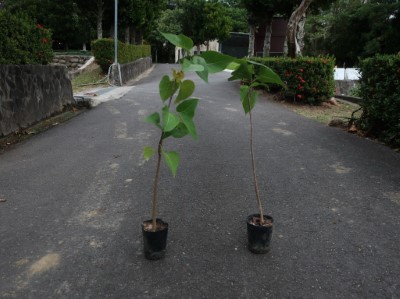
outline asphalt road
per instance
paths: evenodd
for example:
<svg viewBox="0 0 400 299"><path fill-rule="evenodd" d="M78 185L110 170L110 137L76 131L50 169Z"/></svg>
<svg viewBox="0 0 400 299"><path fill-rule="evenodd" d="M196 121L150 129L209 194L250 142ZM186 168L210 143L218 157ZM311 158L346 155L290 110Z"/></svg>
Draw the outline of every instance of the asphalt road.
<svg viewBox="0 0 400 299"><path fill-rule="evenodd" d="M273 102L261 98L254 113L255 129L255 146L261 193L268 214L274 217L274 234L271 252L265 255L254 255L246 249L246 215L258 211L252 185L248 138L249 134L248 119L241 110L237 82L227 82L228 73L214 75L208 85L197 79L196 95L201 99L196 117L199 139L168 139L164 146L181 153L181 164L175 180L163 164L160 185L159 216L170 224L167 256L161 261L147 261L142 254L141 222L150 217L151 188L156 161L145 162L141 155L144 145L156 145L159 135L153 127L143 121L144 117L160 107L158 84L160 77L171 70L172 65L158 65L149 76L136 83L135 87L121 99L105 103L73 119L31 139L0 155L0 198L7 202L0 202L0 298L400 298L400 155L382 145L306 119Z"/></svg>

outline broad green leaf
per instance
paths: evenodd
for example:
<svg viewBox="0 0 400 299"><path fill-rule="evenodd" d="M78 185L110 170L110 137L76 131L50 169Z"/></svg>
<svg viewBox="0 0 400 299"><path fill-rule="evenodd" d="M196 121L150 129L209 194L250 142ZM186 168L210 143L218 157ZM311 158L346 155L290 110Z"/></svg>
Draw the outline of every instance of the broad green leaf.
<svg viewBox="0 0 400 299"><path fill-rule="evenodd" d="M162 110L163 121L162 122L162 128L164 132L168 132L172 130L178 125L180 121L178 117L175 115L169 112L169 108L166 106L164 106Z"/></svg>
<svg viewBox="0 0 400 299"><path fill-rule="evenodd" d="M143 150L143 154L146 161L147 161L153 156L155 152L153 148L149 146L146 146Z"/></svg>
<svg viewBox="0 0 400 299"><path fill-rule="evenodd" d="M174 177L176 176L176 174L179 163L180 158L178 153L174 151L167 152L163 150L162 153L164 158Z"/></svg>
<svg viewBox="0 0 400 299"><path fill-rule="evenodd" d="M193 47L193 41L188 37L182 34L177 35L173 34L160 32L166 39L174 45L178 47L180 47L190 52Z"/></svg>
<svg viewBox="0 0 400 299"><path fill-rule="evenodd" d="M145 119L146 122L155 124L156 126L160 128L160 116L158 112L154 112Z"/></svg>
<svg viewBox="0 0 400 299"><path fill-rule="evenodd" d="M181 113L180 115L183 123L184 123L189 133L192 137L193 139L197 140L197 133L195 125L193 121L193 117L189 115Z"/></svg>
<svg viewBox="0 0 400 299"><path fill-rule="evenodd" d="M240 99L243 104L243 101L246 100L249 92L249 86L245 85L241 85L240 88Z"/></svg>
<svg viewBox="0 0 400 299"><path fill-rule="evenodd" d="M182 121L185 125L186 126L189 133L193 138L193 139L197 139L197 133L195 125L193 121L193 119L198 102L198 99L189 99L179 104L176 108L180 116Z"/></svg>
<svg viewBox="0 0 400 299"><path fill-rule="evenodd" d="M200 55L206 62L207 64L209 74L210 73L215 73L220 72L226 69L226 68L230 63L236 59L236 58L233 57L228 55L222 54L218 52L212 51L206 51Z"/></svg>
<svg viewBox="0 0 400 299"><path fill-rule="evenodd" d="M257 100L258 93L254 91L250 90L249 91L244 99L243 98L242 104L245 114L246 114L253 109Z"/></svg>
<svg viewBox="0 0 400 299"><path fill-rule="evenodd" d="M271 69L265 66L262 66L257 73L256 78L256 80L262 82L262 83L273 84L277 84L282 86L286 86L285 85L279 76Z"/></svg>
<svg viewBox="0 0 400 299"><path fill-rule="evenodd" d="M193 81L189 80L186 80L182 82L181 81L180 88L178 95L175 100L175 103L178 103L190 97L193 93L195 89L195 85Z"/></svg>
<svg viewBox="0 0 400 299"><path fill-rule="evenodd" d="M189 134L189 132L186 126L183 122L180 122L172 131L166 132L163 133L162 138L165 139L172 136L172 137L177 138L182 138Z"/></svg>
<svg viewBox="0 0 400 299"><path fill-rule="evenodd" d="M232 73L232 78L231 76L228 80L230 81L239 79L245 81L252 81L252 66L251 66L244 60L239 60L235 61L240 64L239 65L238 68L234 71Z"/></svg>
<svg viewBox="0 0 400 299"><path fill-rule="evenodd" d="M175 84L174 82L170 80L169 76L165 75L164 75L161 80L159 84L159 90L160 96L163 102L164 102L169 98L170 98L173 93L175 92L174 88Z"/></svg>
<svg viewBox="0 0 400 299"><path fill-rule="evenodd" d="M176 109L180 114L185 114L191 117L194 117L195 111L199 100L192 98L194 99L189 99L179 104Z"/></svg>
<svg viewBox="0 0 400 299"><path fill-rule="evenodd" d="M208 69L206 61L202 57L198 56L194 56L193 59L192 57L193 63L201 65L205 68L204 69L203 71L197 71L196 73L201 79L207 83L208 83Z"/></svg>
<svg viewBox="0 0 400 299"><path fill-rule="evenodd" d="M185 72L199 72L204 71L204 67L202 65L198 64L193 64L192 62L185 58L184 60L183 58L182 69Z"/></svg>
<svg viewBox="0 0 400 299"><path fill-rule="evenodd" d="M181 122L170 132L169 133L175 138L181 138L189 134L189 132L185 124Z"/></svg>

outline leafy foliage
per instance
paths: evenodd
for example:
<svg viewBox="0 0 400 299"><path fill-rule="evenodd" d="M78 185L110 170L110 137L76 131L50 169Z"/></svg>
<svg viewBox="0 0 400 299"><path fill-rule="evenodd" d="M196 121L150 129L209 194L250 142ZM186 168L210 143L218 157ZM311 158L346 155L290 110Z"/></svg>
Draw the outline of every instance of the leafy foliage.
<svg viewBox="0 0 400 299"><path fill-rule="evenodd" d="M0 64L48 64L52 59L54 55L51 46L51 32L40 24L36 24L24 15L18 14L11 14L7 11L0 11Z"/></svg>
<svg viewBox="0 0 400 299"><path fill-rule="evenodd" d="M298 101L313 105L317 105L329 99L333 96L334 88L334 79L333 75L334 69L334 59L331 57L320 57L316 58L308 57L300 57L295 59L285 58L254 58L253 60L265 65L275 70L275 71L282 79L286 83L287 89L283 91L287 97L293 98Z"/></svg>
<svg viewBox="0 0 400 299"><path fill-rule="evenodd" d="M92 42L92 50L95 57L96 61L101 67L104 72L107 72L109 67L114 61L114 41L111 39L100 39ZM118 62L123 64L129 62L134 61L140 58L150 56L151 54L150 52L151 50L149 45L132 45L118 42Z"/></svg>
<svg viewBox="0 0 400 299"><path fill-rule="evenodd" d="M312 55L328 54L333 54L336 58L339 65L353 66L358 64L361 59L374 56L376 54L394 54L400 51L400 15L400 1L367 1L356 0L350 1L341 0L333 2L329 10L320 11L312 17L307 20L306 27L307 32L306 39L306 53Z"/></svg>
<svg viewBox="0 0 400 299"><path fill-rule="evenodd" d="M360 83L360 91L362 100L361 104L363 112L358 125L369 134L376 137L393 146L400 147L400 55L379 55L374 57L363 60L360 65L361 76Z"/></svg>

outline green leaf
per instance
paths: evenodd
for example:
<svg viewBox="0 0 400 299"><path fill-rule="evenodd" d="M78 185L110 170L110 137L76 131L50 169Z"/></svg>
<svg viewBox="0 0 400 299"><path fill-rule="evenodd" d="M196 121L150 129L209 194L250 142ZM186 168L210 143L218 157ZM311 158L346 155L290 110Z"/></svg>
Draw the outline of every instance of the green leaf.
<svg viewBox="0 0 400 299"><path fill-rule="evenodd" d="M176 109L178 112L182 114L182 113L192 117L194 117L195 111L199 100L192 98L194 99L189 99L179 104Z"/></svg>
<svg viewBox="0 0 400 299"><path fill-rule="evenodd" d="M189 52L190 52L193 47L193 41L188 37L182 34L177 35L173 34L160 32L169 42L178 47L180 47L184 49Z"/></svg>
<svg viewBox="0 0 400 299"><path fill-rule="evenodd" d="M281 79L273 70L263 65L262 66L259 70L256 75L256 80L267 84L277 84L283 86L285 86L284 82Z"/></svg>
<svg viewBox="0 0 400 299"><path fill-rule="evenodd" d="M162 128L164 132L168 132L174 129L179 123L180 122L179 118L175 115L169 112L169 108L166 106L164 106L162 110L162 114L163 118Z"/></svg>
<svg viewBox="0 0 400 299"><path fill-rule="evenodd" d="M155 152L153 148L149 146L146 146L143 150L143 154L146 161L147 161L153 156Z"/></svg>
<svg viewBox="0 0 400 299"><path fill-rule="evenodd" d="M207 64L204 58L203 58L199 56L195 56L192 58L193 62L193 63L201 65L205 68L204 69L203 71L197 71L196 73L201 79L207 83L208 83L208 69Z"/></svg>
<svg viewBox="0 0 400 299"><path fill-rule="evenodd" d="M243 101L246 100L250 89L249 90L249 86L245 85L241 85L240 88L240 99L243 104Z"/></svg>
<svg viewBox="0 0 400 299"><path fill-rule="evenodd" d="M253 71L252 72L252 67L244 60L238 60L235 62L239 63L239 64L238 68L234 71L232 73L232 77L231 77L227 80L231 81L239 79L245 81L252 81Z"/></svg>
<svg viewBox="0 0 400 299"><path fill-rule="evenodd" d="M230 63L236 59L236 58L233 57L228 55L222 54L218 52L212 51L206 51L200 55L206 62L207 64L209 74L210 73L215 73L220 72L226 69L226 68Z"/></svg>
<svg viewBox="0 0 400 299"><path fill-rule="evenodd" d="M192 137L193 139L197 140L197 133L195 125L193 121L193 117L189 115L185 114L180 114L182 121L185 125L189 133Z"/></svg>
<svg viewBox="0 0 400 299"><path fill-rule="evenodd" d="M199 72L204 71L204 67L202 65L198 64L194 64L190 61L184 57L182 65L182 70L185 72Z"/></svg>
<svg viewBox="0 0 400 299"><path fill-rule="evenodd" d="M189 132L185 124L181 122L170 132L167 133L169 133L175 138L180 138L184 137L189 134Z"/></svg>
<svg viewBox="0 0 400 299"><path fill-rule="evenodd" d="M164 102L173 95L174 91L175 93L174 86L175 86L174 82L170 80L169 76L165 75L164 75L161 80L159 84L159 90L160 96L163 102Z"/></svg>
<svg viewBox="0 0 400 299"><path fill-rule="evenodd" d="M179 104L176 108L179 114L189 133L192 137L193 139L197 139L197 133L195 125L193 121L193 119L198 102L198 99L189 99Z"/></svg>
<svg viewBox="0 0 400 299"><path fill-rule="evenodd" d="M163 156L166 162L174 177L176 176L176 174L179 163L180 158L178 153L174 151L166 152L167 151L162 151Z"/></svg>
<svg viewBox="0 0 400 299"><path fill-rule="evenodd" d="M155 124L157 127L161 128L160 123L160 116L158 112L155 112L153 113L147 117L146 118L145 120L146 122Z"/></svg>
<svg viewBox="0 0 400 299"><path fill-rule="evenodd" d="M248 88L248 86L241 86L240 91L240 97L245 114L246 114L253 109L257 100L258 93ZM242 88L242 87L246 87L246 88Z"/></svg>
<svg viewBox="0 0 400 299"><path fill-rule="evenodd" d="M189 80L186 80L182 82L181 81L180 88L178 95L175 100L175 103L178 103L190 97L193 93L195 89L195 85L193 81Z"/></svg>

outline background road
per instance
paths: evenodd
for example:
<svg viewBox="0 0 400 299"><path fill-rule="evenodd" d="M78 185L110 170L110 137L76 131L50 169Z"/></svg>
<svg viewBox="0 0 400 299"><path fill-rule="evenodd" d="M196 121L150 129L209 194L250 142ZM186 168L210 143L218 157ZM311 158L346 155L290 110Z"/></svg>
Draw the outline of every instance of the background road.
<svg viewBox="0 0 400 299"><path fill-rule="evenodd" d="M167 256L161 261L147 261L142 254L141 222L150 217L151 187L155 169L155 159L145 163L141 154L144 145L156 145L160 133L143 121L144 117L160 108L158 82L162 75L170 72L172 65L157 65L153 72L141 81L123 98L105 103L73 119L31 139L0 155L0 199L8 200L0 203L0 298L292 298L400 298L400 249L400 155L382 145L306 119L273 102L261 98L254 113L255 129L255 146L261 193L267 211L275 220L272 251L266 255L254 255L246 249L246 215L258 211L252 185L248 139L249 133L248 118L244 116L238 96L238 83L226 81L228 73L214 75L209 86L199 80L195 94L201 99L195 119L198 125L199 141L184 139L167 139L165 147L181 152L181 164L175 180L163 164L158 215L170 224Z"/></svg>

